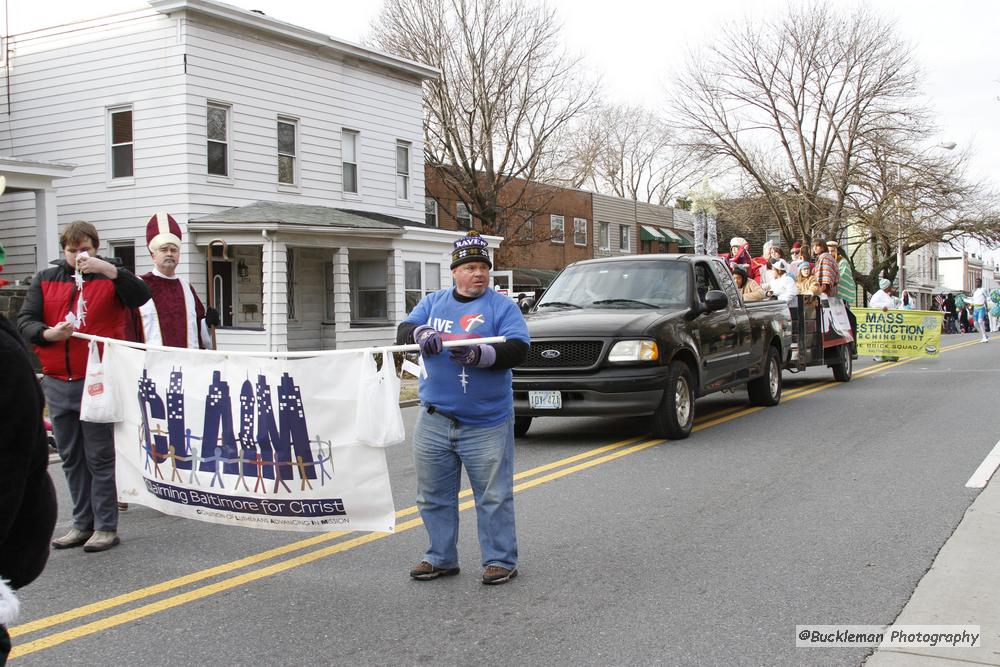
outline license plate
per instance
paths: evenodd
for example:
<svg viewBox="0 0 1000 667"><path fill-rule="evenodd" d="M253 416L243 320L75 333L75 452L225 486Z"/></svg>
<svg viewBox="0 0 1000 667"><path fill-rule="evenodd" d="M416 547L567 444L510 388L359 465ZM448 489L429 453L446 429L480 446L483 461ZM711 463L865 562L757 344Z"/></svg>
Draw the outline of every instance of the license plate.
<svg viewBox="0 0 1000 667"><path fill-rule="evenodd" d="M529 403L531 409L561 409L562 405L561 398L561 393L558 391L529 391Z"/></svg>

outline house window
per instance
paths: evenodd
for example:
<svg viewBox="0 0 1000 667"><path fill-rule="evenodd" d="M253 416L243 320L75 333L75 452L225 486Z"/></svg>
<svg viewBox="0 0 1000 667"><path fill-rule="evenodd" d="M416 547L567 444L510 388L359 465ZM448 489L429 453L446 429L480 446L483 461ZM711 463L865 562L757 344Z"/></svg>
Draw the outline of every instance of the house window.
<svg viewBox="0 0 1000 667"><path fill-rule="evenodd" d="M297 320L296 313L296 307L297 265L297 254L294 249L288 247L286 256L287 278L286 277L287 317L288 321L293 321Z"/></svg>
<svg viewBox="0 0 1000 667"><path fill-rule="evenodd" d="M122 267L134 274L136 269L135 266L135 244L131 241L119 244L116 243L112 244L112 256L122 261Z"/></svg>
<svg viewBox="0 0 1000 667"><path fill-rule="evenodd" d="M405 312L410 313L422 297L421 274L421 266L420 262L416 262L406 261L404 267Z"/></svg>
<svg viewBox="0 0 1000 667"><path fill-rule="evenodd" d="M280 117L277 122L278 175L278 182L282 184L289 184L294 185L296 181L296 156L297 120Z"/></svg>
<svg viewBox="0 0 1000 667"><path fill-rule="evenodd" d="M342 190L346 193L358 194L358 162L357 158L358 150L358 132L345 129L342 132Z"/></svg>
<svg viewBox="0 0 1000 667"><path fill-rule="evenodd" d="M531 218L526 218L521 224L518 230L518 236L524 240L530 240L534 238L533 224L534 220Z"/></svg>
<svg viewBox="0 0 1000 667"><path fill-rule="evenodd" d="M436 227L438 226L438 202L434 199L429 197L425 199L425 223L427 226Z"/></svg>
<svg viewBox="0 0 1000 667"><path fill-rule="evenodd" d="M409 200L410 151L410 143L397 140L396 149L396 164L397 198L401 200Z"/></svg>
<svg viewBox="0 0 1000 667"><path fill-rule="evenodd" d="M213 103L209 103L207 107L206 121L207 155L207 173L211 175L229 177L229 160L228 156L229 140L229 114L230 110L229 106Z"/></svg>
<svg viewBox="0 0 1000 667"><path fill-rule="evenodd" d="M427 294L437 291L441 289L441 265L438 263L424 263L424 293Z"/></svg>
<svg viewBox="0 0 1000 667"><path fill-rule="evenodd" d="M599 250L610 251L610 224L606 222L599 222Z"/></svg>
<svg viewBox="0 0 1000 667"><path fill-rule="evenodd" d="M462 202L458 202L456 208L456 219L459 229L472 229L472 217L468 206Z"/></svg>
<svg viewBox="0 0 1000 667"><path fill-rule="evenodd" d="M387 299L387 291L388 277L386 258L374 259L355 258L351 257L349 261L349 272L351 303L351 316L352 322L384 322L388 320Z"/></svg>
<svg viewBox="0 0 1000 667"><path fill-rule="evenodd" d="M109 118L111 142L110 146L111 156L111 177L115 179L120 178L131 178L134 174L133 116L132 107L109 110Z"/></svg>
<svg viewBox="0 0 1000 667"><path fill-rule="evenodd" d="M631 248L630 245L630 232L631 230L629 226L623 225L620 228L620 250L623 252L629 252Z"/></svg>
<svg viewBox="0 0 1000 667"><path fill-rule="evenodd" d="M574 218L574 245L583 246L587 245L587 220L580 218Z"/></svg>
<svg viewBox="0 0 1000 667"><path fill-rule="evenodd" d="M550 240L554 243L564 243L564 217L557 215L550 215Z"/></svg>
<svg viewBox="0 0 1000 667"><path fill-rule="evenodd" d="M405 305L406 313L410 313L424 295L431 293L440 289L441 268L439 263L424 263L408 261L404 263L404 277Z"/></svg>

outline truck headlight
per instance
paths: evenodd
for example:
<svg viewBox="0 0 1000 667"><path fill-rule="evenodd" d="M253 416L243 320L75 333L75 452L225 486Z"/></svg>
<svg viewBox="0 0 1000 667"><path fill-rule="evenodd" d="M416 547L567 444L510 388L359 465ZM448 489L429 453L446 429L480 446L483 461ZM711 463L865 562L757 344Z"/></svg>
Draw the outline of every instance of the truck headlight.
<svg viewBox="0 0 1000 667"><path fill-rule="evenodd" d="M615 362L657 361L659 357L658 347L655 341L649 340L624 340L614 344L608 356L608 362Z"/></svg>

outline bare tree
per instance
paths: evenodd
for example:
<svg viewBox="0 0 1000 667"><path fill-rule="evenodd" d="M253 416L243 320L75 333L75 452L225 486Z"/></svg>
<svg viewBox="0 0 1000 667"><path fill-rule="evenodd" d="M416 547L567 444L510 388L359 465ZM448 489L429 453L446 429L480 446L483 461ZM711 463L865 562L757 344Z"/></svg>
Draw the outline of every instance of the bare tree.
<svg viewBox="0 0 1000 667"><path fill-rule="evenodd" d="M620 105L604 105L587 114L577 125L569 141L563 181L571 187L589 186L596 191L634 200L666 205L670 200L680 195L700 179L705 166L690 149L683 145L672 128L651 112L640 107Z"/></svg>
<svg viewBox="0 0 1000 667"><path fill-rule="evenodd" d="M856 222L849 260L855 268L859 265L859 253L868 253L865 263L866 273L855 272L856 280L870 292L875 292L880 276L894 280L898 272L897 254L900 246L905 254L929 244L954 242L972 238L988 244L1000 243L1000 218L995 195L982 184L969 180L966 175L968 152L954 156L933 150L934 146L922 150L892 138L870 136L852 177L846 200L846 211Z"/></svg>
<svg viewBox="0 0 1000 667"><path fill-rule="evenodd" d="M910 50L897 38L894 27L862 9L843 16L823 4L789 8L787 15L759 25L748 23L727 28L715 44L694 55L678 81L678 92L673 105L680 124L694 136L690 148L736 167L764 200L787 242L800 238L810 240L815 233L836 237L844 223L847 195L868 135L902 134L914 140L930 132L925 111L916 102L918 73L911 61Z"/></svg>
<svg viewBox="0 0 1000 667"><path fill-rule="evenodd" d="M425 84L425 154L428 165L438 167L446 188L467 205L485 233L505 235L507 244L529 244L535 241L521 227L546 205L552 194L543 187L525 187L523 182L548 181L560 164L561 149L555 141L574 118L591 104L595 88L580 79L578 59L565 54L559 43L559 25L553 10L512 0L386 0L380 15L373 23L370 41L382 50L438 68L441 76Z"/></svg>

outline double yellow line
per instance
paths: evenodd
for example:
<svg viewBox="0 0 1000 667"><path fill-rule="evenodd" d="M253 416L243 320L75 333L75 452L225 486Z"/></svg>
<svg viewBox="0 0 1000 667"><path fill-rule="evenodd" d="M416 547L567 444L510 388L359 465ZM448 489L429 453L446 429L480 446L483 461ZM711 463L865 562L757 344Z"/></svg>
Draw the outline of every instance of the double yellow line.
<svg viewBox="0 0 1000 667"><path fill-rule="evenodd" d="M423 523L418 516L396 524L395 533L372 533L348 539L234 576L14 646L10 658L20 657L90 635L262 579L414 528ZM9 629L10 635L15 638L112 609L157 595L342 538L350 533L341 531L321 534L256 554L32 621ZM644 435L602 446L515 474L515 493L621 458L663 443L664 439L649 439ZM765 409L760 407L731 406L696 419L693 430L698 432ZM782 401L793 400L843 383L832 381L816 381L783 393ZM856 372L853 378L861 378L916 360L908 359L889 365L878 365ZM473 507L472 492L467 489L460 493L460 512ZM417 507L411 506L396 512L397 520L417 515ZM942 352L978 344L978 340L944 347Z"/></svg>

